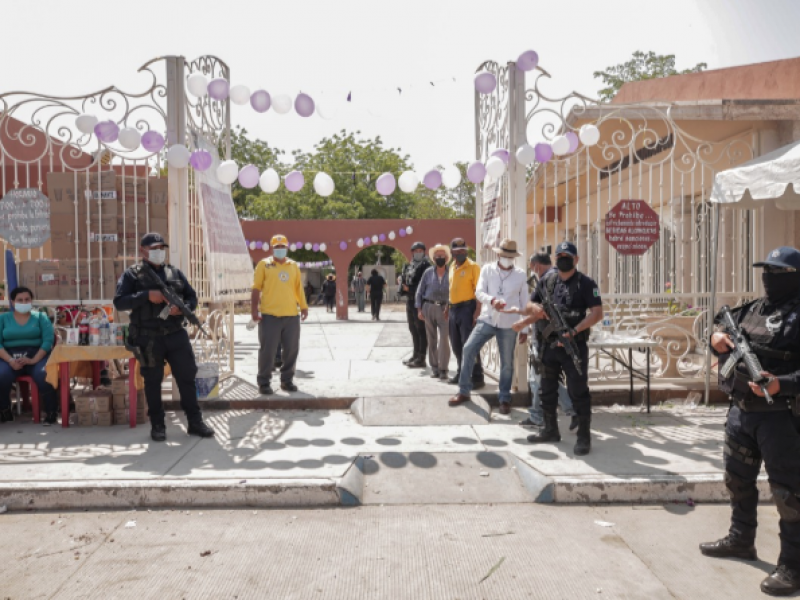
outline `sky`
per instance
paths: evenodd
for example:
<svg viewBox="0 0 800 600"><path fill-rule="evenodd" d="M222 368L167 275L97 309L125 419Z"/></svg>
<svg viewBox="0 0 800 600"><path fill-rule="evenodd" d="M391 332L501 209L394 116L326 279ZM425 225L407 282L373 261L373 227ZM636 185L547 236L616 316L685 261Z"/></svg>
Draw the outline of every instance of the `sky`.
<svg viewBox="0 0 800 600"><path fill-rule="evenodd" d="M314 97L330 118L255 113L249 106L233 106L232 124L244 126L250 134L284 150L309 150L322 138L344 129L382 138L386 146L403 150L418 170L475 158L473 73L484 60L508 62L529 48L538 51L541 66L553 77L544 90L558 96L574 90L593 97L601 86L591 73L627 60L636 49L676 55L679 70L706 61L710 69L800 56L800 0L673 0L668 3L636 0L572 1L508 0L497 2L466 0L404 0L400 2L350 0L214 1L138 0L134 2L79 0L3 0L3 41L0 52L0 93L22 90L62 96L86 94L112 84L131 92L141 91L149 81L135 71L152 57L180 54L190 59L207 53L220 57L231 67L231 83L293 96L302 91ZM351 91L354 99L349 106L344 100Z"/></svg>

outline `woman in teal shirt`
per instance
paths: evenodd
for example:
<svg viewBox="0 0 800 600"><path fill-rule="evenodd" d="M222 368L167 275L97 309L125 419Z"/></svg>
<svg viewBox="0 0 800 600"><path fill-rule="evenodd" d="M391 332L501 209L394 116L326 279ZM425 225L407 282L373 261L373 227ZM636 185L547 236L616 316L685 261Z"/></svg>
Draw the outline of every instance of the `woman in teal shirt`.
<svg viewBox="0 0 800 600"><path fill-rule="evenodd" d="M14 305L14 311L0 314L0 422L13 421L10 399L11 390L18 376L27 375L32 377L36 383L46 416L44 422L45 426L55 424L57 419L57 402L54 388L46 381L45 364L54 344L54 329L46 312L32 311L33 292L25 287L18 287L10 292L10 298Z"/></svg>

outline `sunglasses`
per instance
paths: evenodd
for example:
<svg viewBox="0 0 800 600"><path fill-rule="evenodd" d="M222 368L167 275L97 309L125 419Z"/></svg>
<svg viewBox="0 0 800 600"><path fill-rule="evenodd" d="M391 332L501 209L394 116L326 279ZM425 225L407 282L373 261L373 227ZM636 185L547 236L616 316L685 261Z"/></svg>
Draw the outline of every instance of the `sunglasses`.
<svg viewBox="0 0 800 600"><path fill-rule="evenodd" d="M764 265L764 272L772 274L796 272L796 269L791 267L779 267L768 265Z"/></svg>

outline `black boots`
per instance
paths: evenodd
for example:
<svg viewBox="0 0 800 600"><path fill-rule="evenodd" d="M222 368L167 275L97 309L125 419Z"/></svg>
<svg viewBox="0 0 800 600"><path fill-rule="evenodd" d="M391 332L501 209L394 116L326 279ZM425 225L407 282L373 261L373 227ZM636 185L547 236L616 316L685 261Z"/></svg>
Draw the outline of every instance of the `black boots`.
<svg viewBox="0 0 800 600"><path fill-rule="evenodd" d="M543 416L544 418L544 425L539 432L528 436L527 441L534 444L543 443L551 443L560 442L561 438L558 426L558 422L555 413L549 413L545 412Z"/></svg>
<svg viewBox="0 0 800 600"><path fill-rule="evenodd" d="M195 435L203 438L209 438L215 436L215 431L205 424L202 418L188 422L187 434L191 435Z"/></svg>
<svg viewBox="0 0 800 600"><path fill-rule="evenodd" d="M591 448L590 428L591 420L591 415L585 416L578 416L577 439L574 449L574 454L577 456L582 456L588 454Z"/></svg>
<svg viewBox="0 0 800 600"><path fill-rule="evenodd" d="M800 589L800 572L785 565L779 564L774 572L769 576L763 580L760 586L762 592L768 595L777 596L787 596L792 594Z"/></svg>
<svg viewBox="0 0 800 600"><path fill-rule="evenodd" d="M699 546L701 553L706 556L720 558L738 558L752 561L757 560L756 548L752 542L745 542L730 535L714 542L702 543Z"/></svg>
<svg viewBox="0 0 800 600"><path fill-rule="evenodd" d="M162 442L166 440L166 428L164 423L151 423L151 439L156 442Z"/></svg>

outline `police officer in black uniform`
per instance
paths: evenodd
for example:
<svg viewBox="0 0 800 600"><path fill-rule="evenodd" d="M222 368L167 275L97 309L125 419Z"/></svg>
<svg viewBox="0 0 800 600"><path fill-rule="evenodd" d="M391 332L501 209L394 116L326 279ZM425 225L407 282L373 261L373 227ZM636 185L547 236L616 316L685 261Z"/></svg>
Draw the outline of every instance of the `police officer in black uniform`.
<svg viewBox="0 0 800 600"><path fill-rule="evenodd" d="M530 316L514 325L515 329L524 327L529 323L536 323L538 331L542 333L547 326L546 316L540 303L545 296L545 285L554 303L563 307L563 313L568 324L575 332L574 336L580 359L581 370L579 374L572 359L563 347L552 347L553 339L543 339L541 356L541 398L544 421L544 426L539 433L527 436L530 443L542 443L557 442L561 440L556 414L559 380L563 371L566 379L566 385L578 417L577 441L573 451L577 455L584 455L590 452L591 397L588 384L588 340L590 327L603 319L602 303L596 282L576 269L579 258L575 244L564 241L556 247L556 272L550 271L543 276L532 296L532 302L524 312Z"/></svg>
<svg viewBox="0 0 800 600"><path fill-rule="evenodd" d="M410 368L422 368L426 367L427 339L424 320L420 319L415 304L416 293L424 272L433 265L428 259L425 245L418 241L411 245L412 261L406 264L402 272L401 295L406 296L407 302L406 310L408 325L412 336L414 352L409 359L402 362Z"/></svg>
<svg viewBox="0 0 800 600"><path fill-rule="evenodd" d="M789 595L800 589L800 415L797 396L800 392L800 251L790 247L782 247L770 252L766 260L753 266L763 267L762 278L766 296L732 311L734 318L747 336L768 381L766 388L772 399L771 404L758 385L752 382L741 360L728 380L720 380L720 388L730 394L732 404L727 417L724 452L725 482L731 498L732 516L729 534L719 541L700 544L700 551L707 556L757 560L755 544L758 495L756 481L763 461L780 518L781 551L776 570L761 582L761 591L770 595ZM733 345L729 334L718 331L711 335L712 352L719 357L719 364L724 366Z"/></svg>
<svg viewBox="0 0 800 600"><path fill-rule="evenodd" d="M130 344L138 348L135 353L140 361L140 370L145 382L145 393L151 425L151 436L154 441L166 441L165 420L161 392L165 361L169 364L180 393L181 405L187 417L189 434L204 437L213 437L214 431L204 423L198 402L195 380L197 368L193 351L188 334L184 327L184 316L177 307L171 306L165 319L160 316L167 305L164 297L157 284L148 279L141 263L127 269L117 283L114 305L120 311L131 311L128 338ZM187 308L194 311L198 304L197 295L181 271L175 267L166 263L166 242L159 233L148 233L141 238L140 254L153 272L182 299Z"/></svg>

